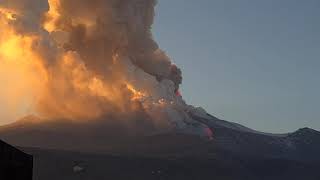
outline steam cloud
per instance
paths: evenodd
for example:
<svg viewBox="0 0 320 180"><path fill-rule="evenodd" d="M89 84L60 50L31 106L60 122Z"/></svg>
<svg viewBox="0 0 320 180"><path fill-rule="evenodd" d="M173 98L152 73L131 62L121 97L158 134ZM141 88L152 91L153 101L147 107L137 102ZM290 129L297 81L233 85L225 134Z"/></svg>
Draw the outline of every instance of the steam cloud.
<svg viewBox="0 0 320 180"><path fill-rule="evenodd" d="M15 98L32 95L32 105L37 113L48 118L62 118L74 120L82 119L86 120L109 116L118 116L122 119L131 119L135 117L149 119L157 127L169 127L173 124L179 128L186 128L194 121L187 114L191 107L185 104L181 96L177 95L182 79L181 71L159 47L152 37L151 28L153 23L155 0L42 0L0 0L0 44L2 48L0 51L1 69L12 69L11 73L20 74L19 78L10 78L11 84L7 89L14 89L21 80L27 84L19 88L26 93L14 94Z"/></svg>

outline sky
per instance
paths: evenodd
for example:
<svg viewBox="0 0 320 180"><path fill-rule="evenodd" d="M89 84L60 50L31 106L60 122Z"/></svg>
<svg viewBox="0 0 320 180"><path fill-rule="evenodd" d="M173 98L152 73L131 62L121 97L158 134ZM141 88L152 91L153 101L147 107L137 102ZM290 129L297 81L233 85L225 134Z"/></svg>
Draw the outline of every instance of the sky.
<svg viewBox="0 0 320 180"><path fill-rule="evenodd" d="M320 131L320 80L320 0L196 0L159 0L156 12L156 17L153 29L154 37L159 44L182 70L184 79L181 91L187 103L203 107L210 113L222 119L239 123L254 129L267 132L278 133L291 132L303 127L309 127Z"/></svg>

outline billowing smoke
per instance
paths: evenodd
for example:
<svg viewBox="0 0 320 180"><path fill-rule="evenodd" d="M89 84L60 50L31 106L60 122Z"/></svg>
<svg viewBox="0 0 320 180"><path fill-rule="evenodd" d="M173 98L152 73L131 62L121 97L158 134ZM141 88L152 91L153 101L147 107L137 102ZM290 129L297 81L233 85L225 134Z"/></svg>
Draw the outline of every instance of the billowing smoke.
<svg viewBox="0 0 320 180"><path fill-rule="evenodd" d="M26 106L18 103L25 99L24 103L32 106L32 112L49 119L59 118L77 121L103 118L108 119L146 119L157 128L166 129L173 127L179 129L188 129L190 125L196 123L189 117L188 113L192 107L185 104L178 92L182 79L181 71L159 47L152 37L151 28L153 23L155 0L40 0L0 0L0 79L7 79L6 93L2 93L8 102L16 101L19 108ZM201 123L198 127L203 128Z"/></svg>

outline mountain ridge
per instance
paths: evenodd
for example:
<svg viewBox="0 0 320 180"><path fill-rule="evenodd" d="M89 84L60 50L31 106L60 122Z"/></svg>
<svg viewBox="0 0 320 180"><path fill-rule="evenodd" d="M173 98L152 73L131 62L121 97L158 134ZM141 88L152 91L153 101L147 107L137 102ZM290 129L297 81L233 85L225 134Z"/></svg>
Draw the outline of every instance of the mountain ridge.
<svg viewBox="0 0 320 180"><path fill-rule="evenodd" d="M169 154L186 154L193 155L192 149L196 152L201 152L205 151L204 156L208 155L217 150L229 151L235 154L256 157L277 158L281 158L305 161L309 161L313 159L320 160L320 156L317 152L320 148L320 132L309 128L302 128L291 133L283 134L272 134L256 131L236 123L221 120L209 114L205 116L189 112L190 116L194 119L208 126L213 132L213 139L211 140L195 135L182 133L178 131L166 131L158 133L152 133L147 136L142 136L139 133L123 132L129 129L118 124L107 123L103 121L98 121L94 123L78 123L70 121L59 120L53 121L44 121L34 116L29 116L12 124L0 127L0 138L16 146L31 147L48 148L77 151L92 152L100 152L138 154L149 153L153 155L162 154L171 151Z"/></svg>

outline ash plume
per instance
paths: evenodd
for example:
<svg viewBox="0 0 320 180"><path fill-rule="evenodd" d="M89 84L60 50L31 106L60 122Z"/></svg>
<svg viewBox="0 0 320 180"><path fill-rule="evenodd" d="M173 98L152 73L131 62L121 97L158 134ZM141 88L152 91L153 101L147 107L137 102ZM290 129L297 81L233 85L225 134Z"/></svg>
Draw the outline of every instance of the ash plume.
<svg viewBox="0 0 320 180"><path fill-rule="evenodd" d="M151 28L154 19L156 0L20 0L0 0L0 17L1 32L0 45L4 48L0 51L1 69L12 69L13 77L20 73L19 78L8 78L12 85L7 86L8 91L15 88L19 81L24 81L25 85L19 89L23 92L18 96L14 94L4 94L10 98L21 98L27 95L33 97L28 101L32 106L34 112L49 119L62 118L73 120L88 120L111 116L116 119L131 119L138 118L149 119L155 127L168 128L174 123L174 127L187 128L192 119L188 115L191 107L186 104L178 93L182 78L181 71L159 47L152 37ZM16 53L15 49L21 50Z"/></svg>

